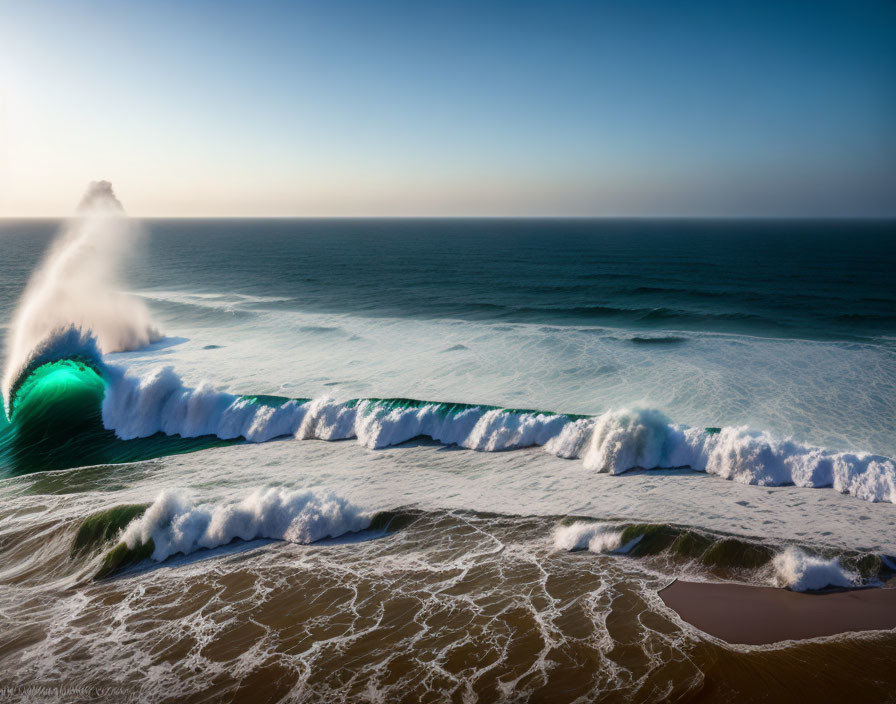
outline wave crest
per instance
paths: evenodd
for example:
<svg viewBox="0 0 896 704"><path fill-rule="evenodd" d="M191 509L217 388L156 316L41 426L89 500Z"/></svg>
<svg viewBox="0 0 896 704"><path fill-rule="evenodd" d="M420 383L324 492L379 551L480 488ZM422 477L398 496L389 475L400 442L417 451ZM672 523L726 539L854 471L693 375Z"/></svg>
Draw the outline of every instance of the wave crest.
<svg viewBox="0 0 896 704"><path fill-rule="evenodd" d="M256 443L287 435L302 439L340 440L353 438L366 448L377 449L396 445L423 436L447 445L488 452L539 446L558 457L581 459L587 470L617 474L636 469L690 468L747 484L770 486L830 487L868 501L896 502L896 465L891 458L865 453L833 452L744 427L694 428L674 424L661 412L650 408L610 411L594 418L547 412L400 399L359 399L350 401L283 399L279 406L219 391L206 384L187 389L171 368L160 369L138 378L112 369L103 407L103 424L125 440L161 432L189 437L212 435L222 439L242 438Z"/></svg>
<svg viewBox="0 0 896 704"><path fill-rule="evenodd" d="M78 216L69 222L31 278L13 318L2 385L8 415L16 385L28 371L37 367L36 357L43 355L73 328L81 331L81 335L94 337L98 349L104 353L137 349L161 338L161 334L153 322L147 308L141 301L119 292L118 273L122 261L134 251L140 238L139 227L125 215L107 182L91 183Z"/></svg>
<svg viewBox="0 0 896 704"><path fill-rule="evenodd" d="M794 591L807 591L818 590L830 587L851 588L861 584L861 576L843 567L839 558L826 559L809 555L797 547L789 547L774 558L775 579L778 585L789 588Z"/></svg>
<svg viewBox="0 0 896 704"><path fill-rule="evenodd" d="M182 493L170 490L162 492L140 517L130 523L122 534L122 542L132 551L152 543L153 550L150 556L153 560L162 561L175 554L188 555L198 550L219 547L237 539L246 541L263 538L309 544L328 537L338 537L346 533L359 531L369 527L371 519L352 503L335 494L312 491L291 491L280 488L257 489L240 501L198 504Z"/></svg>

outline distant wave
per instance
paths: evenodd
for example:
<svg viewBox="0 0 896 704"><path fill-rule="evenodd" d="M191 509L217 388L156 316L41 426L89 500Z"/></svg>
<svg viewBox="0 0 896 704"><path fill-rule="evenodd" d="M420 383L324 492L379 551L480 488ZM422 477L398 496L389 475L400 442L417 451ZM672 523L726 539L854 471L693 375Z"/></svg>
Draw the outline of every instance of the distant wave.
<svg viewBox="0 0 896 704"><path fill-rule="evenodd" d="M288 302L294 300L290 297L276 296L262 296L234 293L204 293L150 290L135 292L137 296L155 301L193 307L219 310L227 312L237 312L242 309L250 309L268 304Z"/></svg>
<svg viewBox="0 0 896 704"><path fill-rule="evenodd" d="M735 323L742 326L764 329L782 329L789 326L784 322L755 313L694 311L662 306L646 307L625 307L601 304L565 306L517 306L478 302L466 304L465 309L472 313L478 312L490 314L496 318L513 322L567 322L574 321L581 323L604 321L618 323L648 324L652 326L674 324L703 329L705 323Z"/></svg>
<svg viewBox="0 0 896 704"><path fill-rule="evenodd" d="M635 336L629 339L633 344L648 345L671 345L680 344L686 342L687 338L676 336Z"/></svg>

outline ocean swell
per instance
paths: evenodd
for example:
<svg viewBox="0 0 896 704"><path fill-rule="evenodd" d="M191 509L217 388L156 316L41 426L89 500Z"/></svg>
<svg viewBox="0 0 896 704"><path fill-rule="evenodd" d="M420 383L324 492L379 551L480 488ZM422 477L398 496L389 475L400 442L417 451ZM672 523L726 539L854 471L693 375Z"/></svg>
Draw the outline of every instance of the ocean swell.
<svg viewBox="0 0 896 704"><path fill-rule="evenodd" d="M744 483L765 486L829 487L868 501L896 502L896 466L891 458L859 452L833 452L744 427L696 428L672 424L660 411L652 409L613 410L593 418L533 410L505 409L482 405L457 404L401 399L357 399L343 402L331 399L281 399L278 404L263 403L217 390L206 384L188 389L170 367L137 377L113 370L103 405L103 423L123 439L142 437L160 432L188 437L211 435L224 439L242 438L255 443L283 436L325 440L355 439L367 449L390 447L421 436L446 444L487 452L538 446L559 457L582 460L585 469L617 475L633 469L688 468Z"/></svg>
<svg viewBox="0 0 896 704"><path fill-rule="evenodd" d="M257 489L239 501L195 504L187 495L171 490L162 492L140 517L129 523L122 533L121 540L131 552L142 546L152 545L151 559L160 562L175 554L188 555L198 550L219 547L237 539L245 541L264 538L307 544L329 537L338 537L346 533L363 530L370 525L371 518L347 500L332 493L311 491L292 491L280 488Z"/></svg>
<svg viewBox="0 0 896 704"><path fill-rule="evenodd" d="M59 362L76 363L91 371L90 385L100 384L99 393L84 396L79 406L101 404L94 412L101 420L100 430L111 431L119 441L154 437L209 438L219 441L265 442L280 437L327 440L354 439L368 449L381 449L420 437L485 453L537 446L558 457L581 460L587 470L617 475L635 469L689 468L743 483L765 486L829 487L864 500L896 503L896 465L891 458L859 452L833 452L741 426L698 428L674 424L659 410L640 408L609 411L594 417L544 411L407 399L292 399L274 396L241 396L218 390L208 383L189 388L171 367L161 367L139 376L103 361L96 339L72 325L35 347L25 372L14 380L9 404L11 411L21 403L22 390L37 372ZM68 386L58 384L49 395L45 386L31 384L47 397L29 396L32 437L46 445L47 429L37 428L41 417L57 417L63 410ZM73 439L56 434L55 440L60 446ZM87 409L76 411L83 419L92 414ZM53 414L47 413L50 403L59 410ZM161 445L152 456L166 453Z"/></svg>

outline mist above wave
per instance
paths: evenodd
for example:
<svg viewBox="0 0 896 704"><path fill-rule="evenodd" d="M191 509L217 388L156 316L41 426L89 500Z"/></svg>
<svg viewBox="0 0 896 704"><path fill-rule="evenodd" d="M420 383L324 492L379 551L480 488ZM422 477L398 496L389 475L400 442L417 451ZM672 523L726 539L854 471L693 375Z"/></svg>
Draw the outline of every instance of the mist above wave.
<svg viewBox="0 0 896 704"><path fill-rule="evenodd" d="M74 328L92 335L102 353L133 350L160 339L161 335L143 302L120 292L119 275L122 262L133 253L141 238L140 228L125 213L108 182L100 181L91 184L81 202L76 216L69 220L32 276L14 314L7 346L2 388L8 414L12 400L10 394L22 373L34 365L33 358L44 354L61 332Z"/></svg>

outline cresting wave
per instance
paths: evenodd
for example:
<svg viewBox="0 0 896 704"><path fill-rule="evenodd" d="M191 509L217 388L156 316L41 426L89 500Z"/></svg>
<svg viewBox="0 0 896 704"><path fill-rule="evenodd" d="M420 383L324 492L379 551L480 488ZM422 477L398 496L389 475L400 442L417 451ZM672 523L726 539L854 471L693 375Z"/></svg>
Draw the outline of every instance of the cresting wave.
<svg viewBox="0 0 896 704"><path fill-rule="evenodd" d="M175 491L163 491L141 517L131 522L122 534L122 542L131 550L152 543L151 559L160 562L177 553L188 555L202 548L214 548L238 539L245 541L264 538L307 544L329 537L336 537L368 528L371 521L359 508L335 494L269 488L256 490L240 501L211 504L196 504L187 496Z"/></svg>
<svg viewBox="0 0 896 704"><path fill-rule="evenodd" d="M372 538L401 528L415 518L413 513L380 512L372 515L332 491L315 489L293 490L278 487L257 488L240 498L212 501L195 501L187 491L169 489L162 491L152 503L119 505L87 517L81 524L71 548L72 557L79 559L99 549L109 547L94 578L103 578L144 560L160 563L175 555L187 556L197 552L226 546L236 541L275 540L307 545L326 539L369 531Z"/></svg>
<svg viewBox="0 0 896 704"><path fill-rule="evenodd" d="M95 337L74 327L60 331L37 346L22 373L11 383L11 395L5 399L9 420L0 415L0 471L15 474L72 467L137 461L160 456L201 449L226 443L213 436L186 438L161 434L124 442L103 425L102 404L116 371L104 362Z"/></svg>
<svg viewBox="0 0 896 704"><path fill-rule="evenodd" d="M835 453L743 427L691 428L673 424L660 411L649 409L616 410L594 417L530 410L505 409L490 406L400 399L315 400L236 396L204 384L194 388L186 388L170 366L137 378L117 369L110 370L110 382L103 404L103 423L121 439L146 437L159 433L189 437L205 436L261 442L287 436L303 439L338 440L355 439L365 448L380 449L424 436L440 443L488 452L539 446L558 457L581 459L587 470L619 474L632 469L689 468L745 483L767 486L829 487L865 500L896 502L896 466L891 458L863 453Z"/></svg>
<svg viewBox="0 0 896 704"><path fill-rule="evenodd" d="M593 520L569 519L560 523L553 531L553 542L555 550L575 551L628 556L647 560L664 572L680 574L682 568L716 578L745 580L753 583L768 584L796 591L814 591L832 588L854 588L864 586L878 586L892 576L894 566L891 556L865 552L845 552L820 554L796 545L775 545L754 539L715 533L691 527L662 524L618 524Z"/></svg>
<svg viewBox="0 0 896 704"><path fill-rule="evenodd" d="M162 337L143 302L118 292L118 271L123 260L133 253L140 236L139 229L125 214L109 183L102 181L91 184L78 209L78 216L70 221L30 280L12 321L2 385L7 417L12 413L10 405L22 380L42 363L59 358L57 347L60 343L60 334L72 328L91 331L98 349L105 353L137 349Z"/></svg>
<svg viewBox="0 0 896 704"><path fill-rule="evenodd" d="M896 502L896 465L891 458L866 453L832 452L743 427L694 428L673 424L658 410L638 408L610 411L596 417L478 405L402 399L291 399L273 396L240 396L217 390L210 383L188 388L170 366L157 369L138 377L119 367L102 362L95 339L71 328L40 349L41 370L55 358L87 362L84 374L93 373L103 379L101 415L103 428L120 440L167 437L259 442L280 438L335 440L355 439L369 450L397 445L418 437L488 453L537 446L561 458L581 459L586 470L618 474L634 469L689 468L748 484L772 486L829 487L868 501ZM7 403L15 409L20 402L21 393Z"/></svg>
<svg viewBox="0 0 896 704"><path fill-rule="evenodd" d="M828 587L851 588L861 585L861 575L843 566L839 558L826 559L809 555L797 548L791 547L775 557L774 562L776 580L779 585L788 587L795 591L819 590Z"/></svg>
<svg viewBox="0 0 896 704"><path fill-rule="evenodd" d="M363 530L371 526L371 518L345 499L332 493L311 491L291 491L279 488L257 489L239 501L211 503L194 503L190 497L178 491L164 491L138 516L129 522L120 534L120 542L106 555L97 577L103 577L146 558L161 562L176 554L189 555L199 550L220 547L237 540L248 541L265 538L305 544Z"/></svg>

